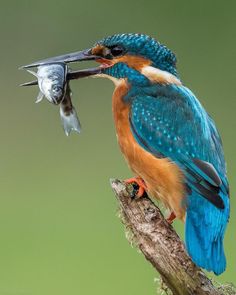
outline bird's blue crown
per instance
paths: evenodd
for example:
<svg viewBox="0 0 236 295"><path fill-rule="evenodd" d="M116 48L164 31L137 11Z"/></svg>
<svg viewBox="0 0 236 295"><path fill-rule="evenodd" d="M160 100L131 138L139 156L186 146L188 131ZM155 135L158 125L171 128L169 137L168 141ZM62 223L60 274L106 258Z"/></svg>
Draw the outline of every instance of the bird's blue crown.
<svg viewBox="0 0 236 295"><path fill-rule="evenodd" d="M153 66L161 70L166 71L176 76L177 76L176 63L176 57L174 53L169 49L148 35L142 34L126 33L128 34L116 34L105 38L96 43L110 48L117 46L121 46L124 50L126 54L132 55L141 56L151 61Z"/></svg>

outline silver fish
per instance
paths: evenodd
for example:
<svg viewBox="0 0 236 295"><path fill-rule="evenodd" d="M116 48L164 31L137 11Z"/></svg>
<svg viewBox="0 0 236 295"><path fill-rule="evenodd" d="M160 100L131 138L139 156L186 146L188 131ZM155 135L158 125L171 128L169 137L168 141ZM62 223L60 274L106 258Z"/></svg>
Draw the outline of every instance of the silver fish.
<svg viewBox="0 0 236 295"><path fill-rule="evenodd" d="M63 127L66 135L67 135L68 137L72 130L73 131L80 133L81 129L81 125L76 111L74 107L73 106L71 99L72 93L68 82L66 86L66 92L64 97L60 104L60 113L62 124Z"/></svg>
<svg viewBox="0 0 236 295"><path fill-rule="evenodd" d="M37 72L31 71L33 70L26 70L29 72L35 76L36 76L38 80L38 84L40 91L35 102L38 103L43 99L44 95L50 103L56 104L59 104L63 99L65 95L66 89L66 82L67 70L68 72L67 66L63 63L56 63L58 64L53 64L40 66L37 68Z"/></svg>
<svg viewBox="0 0 236 295"><path fill-rule="evenodd" d="M51 103L55 105L60 105L60 115L62 123L63 128L67 136L73 131L80 133L81 127L79 119L76 111L72 103L71 98L72 94L67 77L68 71L68 66L63 63L57 63L53 64L49 64L40 66L37 67L37 72L30 70L26 70L37 77L37 81L34 81L22 84L22 86L38 85L40 90L35 103L39 103L43 98L45 96L47 100Z"/></svg>

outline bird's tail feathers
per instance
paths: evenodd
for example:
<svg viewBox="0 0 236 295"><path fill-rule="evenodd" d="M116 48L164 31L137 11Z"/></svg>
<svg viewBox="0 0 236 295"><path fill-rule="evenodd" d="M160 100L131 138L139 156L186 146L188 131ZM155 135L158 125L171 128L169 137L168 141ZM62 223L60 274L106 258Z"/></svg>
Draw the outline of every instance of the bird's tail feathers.
<svg viewBox="0 0 236 295"><path fill-rule="evenodd" d="M213 271L217 276L226 270L226 260L224 252L223 240L229 214L229 207L228 196L220 196L223 198L225 205L225 209L219 209L194 192L191 196L189 196L186 220L185 236L187 251L196 265L205 269L208 271Z"/></svg>

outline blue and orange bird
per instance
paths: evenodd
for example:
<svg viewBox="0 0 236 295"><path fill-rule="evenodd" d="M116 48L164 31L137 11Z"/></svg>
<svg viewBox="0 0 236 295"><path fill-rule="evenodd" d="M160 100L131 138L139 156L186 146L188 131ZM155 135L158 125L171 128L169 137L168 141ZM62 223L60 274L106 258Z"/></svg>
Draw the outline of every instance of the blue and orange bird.
<svg viewBox="0 0 236 295"><path fill-rule="evenodd" d="M95 60L100 63L99 67L71 73L71 79L93 75L111 79L115 85L112 101L112 109L119 146L129 166L136 176L126 182L136 182L139 188L136 196L141 197L146 190L153 198L161 200L170 211L169 222L176 217L185 222L185 231L186 247L188 252L195 264L218 275L226 269L226 260L223 245L225 231L229 217L229 192L224 155L220 136L212 119L192 92L180 80L176 67L176 57L172 51L149 36L142 34L117 34L101 40L89 49L41 61L25 67L36 66L53 62L70 62L86 60Z"/></svg>

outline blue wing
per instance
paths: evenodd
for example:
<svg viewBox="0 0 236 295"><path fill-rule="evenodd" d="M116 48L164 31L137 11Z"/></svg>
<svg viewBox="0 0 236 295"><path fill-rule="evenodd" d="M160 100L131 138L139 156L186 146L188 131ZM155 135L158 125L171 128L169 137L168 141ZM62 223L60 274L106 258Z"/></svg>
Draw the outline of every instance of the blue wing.
<svg viewBox="0 0 236 295"><path fill-rule="evenodd" d="M223 248L223 241L224 233L229 216L229 211L228 184L226 174L225 162L220 137L212 120L195 97L187 87L170 85L172 86L155 86L146 90L133 97L131 105L130 116L130 123L133 134L136 139L142 147L157 157L168 157L180 167L185 175L186 185L188 193L187 202L186 231L186 245L189 253L197 265L213 271L218 274L224 271L226 263Z"/></svg>

